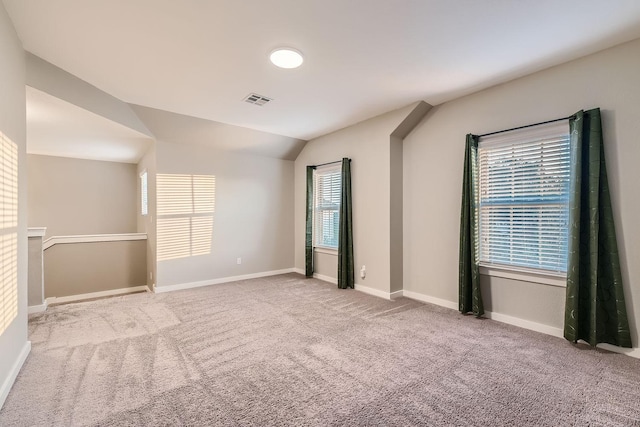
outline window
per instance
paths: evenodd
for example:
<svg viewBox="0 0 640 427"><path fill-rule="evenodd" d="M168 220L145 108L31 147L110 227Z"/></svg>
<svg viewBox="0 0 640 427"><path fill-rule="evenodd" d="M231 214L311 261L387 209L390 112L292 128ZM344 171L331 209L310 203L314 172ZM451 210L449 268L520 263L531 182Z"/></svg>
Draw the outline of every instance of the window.
<svg viewBox="0 0 640 427"><path fill-rule="evenodd" d="M212 249L215 202L216 180L214 175L161 174L156 176L157 184L157 257L159 261L211 254Z"/></svg>
<svg viewBox="0 0 640 427"><path fill-rule="evenodd" d="M481 266L507 266L511 269L520 269L537 273L566 274L567 259L570 167L570 147L568 122L560 122L497 135L479 139L477 159L477 186L476 215L478 239L477 257Z"/></svg>
<svg viewBox="0 0 640 427"><path fill-rule="evenodd" d="M0 132L0 335L5 331L17 315L18 309L17 262L17 247L18 241L17 234L18 212L18 152L16 144Z"/></svg>
<svg viewBox="0 0 640 427"><path fill-rule="evenodd" d="M140 175L141 187L141 215L148 215L148 188L147 175L147 171L145 171Z"/></svg>
<svg viewBox="0 0 640 427"><path fill-rule="evenodd" d="M338 249L339 227L339 215L341 196L341 164L316 168L314 175L314 219L313 223L314 243L315 247L334 249Z"/></svg>

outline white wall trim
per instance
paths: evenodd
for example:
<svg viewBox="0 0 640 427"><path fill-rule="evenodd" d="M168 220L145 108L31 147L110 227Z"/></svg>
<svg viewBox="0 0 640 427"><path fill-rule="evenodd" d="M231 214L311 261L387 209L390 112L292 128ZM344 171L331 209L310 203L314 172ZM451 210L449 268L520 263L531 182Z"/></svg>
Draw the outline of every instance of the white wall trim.
<svg viewBox="0 0 640 427"><path fill-rule="evenodd" d="M404 293L404 291L402 290L398 291L392 292L390 294L390 299L393 300L398 298L403 297Z"/></svg>
<svg viewBox="0 0 640 427"><path fill-rule="evenodd" d="M540 323L518 318L504 314L486 311L484 316L489 319L530 330L561 338L565 337L562 329ZM409 298L424 302L430 303L455 310L458 310L458 304L454 302L433 297L411 291L403 290L403 296ZM624 348L602 343L597 345L598 348L640 359L640 348Z"/></svg>
<svg viewBox="0 0 640 427"><path fill-rule="evenodd" d="M29 227L28 230L28 237L43 237L46 233L46 227Z"/></svg>
<svg viewBox="0 0 640 427"><path fill-rule="evenodd" d="M605 343L600 343L596 347L609 351L626 355L631 357L640 359L640 348L624 348Z"/></svg>
<svg viewBox="0 0 640 427"><path fill-rule="evenodd" d="M121 241L147 240L147 233L122 233L120 234L107 234L85 235L59 236L53 236L47 239L43 243L43 251L57 244L84 243L106 242Z"/></svg>
<svg viewBox="0 0 640 427"><path fill-rule="evenodd" d="M0 388L0 409L1 409L20 371L30 352L31 348L31 341L26 341L18 357L14 363L7 377Z"/></svg>
<svg viewBox="0 0 640 427"><path fill-rule="evenodd" d="M328 254L326 255L338 256L338 251L337 249L321 247L314 247L313 249L315 253Z"/></svg>
<svg viewBox="0 0 640 427"><path fill-rule="evenodd" d="M403 296L412 299L423 302L429 303L440 306L455 310L458 310L458 304L454 302L434 297L411 291L403 290Z"/></svg>
<svg viewBox="0 0 640 427"><path fill-rule="evenodd" d="M557 337L563 338L563 330L552 326L539 323L499 313L485 311L485 317L489 319L538 332Z"/></svg>
<svg viewBox="0 0 640 427"><path fill-rule="evenodd" d="M288 268L286 269L262 272L236 276L227 277L194 282L162 286L158 286L154 285L154 293L162 293L194 288L237 281L258 278L295 272L297 271L293 268Z"/></svg>
<svg viewBox="0 0 640 427"><path fill-rule="evenodd" d="M391 300L391 294L388 292L383 291L369 287L357 284L353 285L355 286L355 290L358 291L371 295L382 298L387 300Z"/></svg>
<svg viewBox="0 0 640 427"><path fill-rule="evenodd" d="M546 273L529 269L510 267L506 267L491 265L480 265L479 272L482 275L493 276L522 281L566 288L566 273Z"/></svg>
<svg viewBox="0 0 640 427"><path fill-rule="evenodd" d="M402 296L402 291L398 291L391 294L390 293L355 283L354 285L354 289L361 292L378 297L388 300ZM337 284L337 278L332 277L316 273L314 273L312 277L333 284ZM297 274L305 275L305 271L303 269L293 268L294 272L299 273Z"/></svg>
<svg viewBox="0 0 640 427"><path fill-rule="evenodd" d="M337 279L330 276L322 275L323 274L314 273L313 275L313 279L314 278L337 285L338 282Z"/></svg>
<svg viewBox="0 0 640 427"><path fill-rule="evenodd" d="M114 296L138 292L148 292L148 288L145 284L141 286L136 286L104 291L59 297L52 297L46 298L45 305L49 305L56 304L79 301L96 298Z"/></svg>
<svg viewBox="0 0 640 427"><path fill-rule="evenodd" d="M28 314L31 314L43 312L47 310L48 304L46 300L45 301L44 303L40 305L28 306Z"/></svg>

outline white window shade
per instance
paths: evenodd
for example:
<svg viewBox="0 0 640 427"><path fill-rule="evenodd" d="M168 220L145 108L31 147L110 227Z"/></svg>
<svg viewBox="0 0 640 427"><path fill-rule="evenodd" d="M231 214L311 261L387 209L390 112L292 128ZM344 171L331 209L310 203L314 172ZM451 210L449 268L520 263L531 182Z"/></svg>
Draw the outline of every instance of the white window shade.
<svg viewBox="0 0 640 427"><path fill-rule="evenodd" d="M477 189L478 257L482 265L499 265L561 273L566 272L568 232L568 200L571 166L568 122L562 122L498 136L480 139L478 151L478 185Z"/></svg>
<svg viewBox="0 0 640 427"><path fill-rule="evenodd" d="M341 166L338 164L316 169L314 176L314 222L313 226L314 240L314 245L320 247L338 249L339 227L339 214L341 198Z"/></svg>

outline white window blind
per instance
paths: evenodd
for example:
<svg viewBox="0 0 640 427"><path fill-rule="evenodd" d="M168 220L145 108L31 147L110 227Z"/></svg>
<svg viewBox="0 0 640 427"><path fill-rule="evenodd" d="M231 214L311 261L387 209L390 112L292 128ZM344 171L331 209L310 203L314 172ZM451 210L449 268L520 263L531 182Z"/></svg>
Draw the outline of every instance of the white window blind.
<svg viewBox="0 0 640 427"><path fill-rule="evenodd" d="M215 206L216 180L215 175L157 174L156 178L157 190L157 257L159 261L211 254L213 245L213 233Z"/></svg>
<svg viewBox="0 0 640 427"><path fill-rule="evenodd" d="M568 122L561 122L481 139L478 148L478 181L477 216L479 240L478 257L481 264L511 266L553 272L566 272L567 258L569 185L571 166Z"/></svg>
<svg viewBox="0 0 640 427"><path fill-rule="evenodd" d="M315 246L336 249L338 248L339 229L339 213L341 197L341 164L316 168L314 176L314 242Z"/></svg>
<svg viewBox="0 0 640 427"><path fill-rule="evenodd" d="M148 215L148 188L147 175L147 171L145 171L140 175L141 183L141 215Z"/></svg>
<svg viewBox="0 0 640 427"><path fill-rule="evenodd" d="M18 309L17 249L18 240L17 236L18 214L18 152L16 144L0 132L0 335L6 330L17 315Z"/></svg>

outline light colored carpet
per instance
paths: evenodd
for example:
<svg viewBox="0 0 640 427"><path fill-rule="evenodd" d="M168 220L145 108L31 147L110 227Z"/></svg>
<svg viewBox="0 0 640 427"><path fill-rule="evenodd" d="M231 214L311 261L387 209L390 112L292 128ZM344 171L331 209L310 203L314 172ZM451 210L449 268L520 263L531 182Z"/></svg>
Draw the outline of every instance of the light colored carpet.
<svg viewBox="0 0 640 427"><path fill-rule="evenodd" d="M479 320L442 308L405 299L387 301L295 274L289 274L164 294L140 294L55 307L30 318L30 337L34 347L0 414L1 426L97 425L104 426L314 425L541 426L640 426L640 360L572 345L566 341L487 320Z"/></svg>

